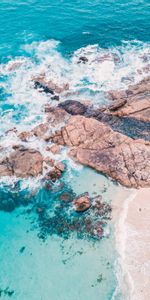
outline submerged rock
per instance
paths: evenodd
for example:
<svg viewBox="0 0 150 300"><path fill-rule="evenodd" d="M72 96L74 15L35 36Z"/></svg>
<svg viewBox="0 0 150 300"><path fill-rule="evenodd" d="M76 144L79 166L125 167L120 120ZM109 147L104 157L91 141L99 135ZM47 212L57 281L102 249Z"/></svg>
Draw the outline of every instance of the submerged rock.
<svg viewBox="0 0 150 300"><path fill-rule="evenodd" d="M65 192L61 194L60 199L61 200L65 202L70 202L72 198L72 194L68 192Z"/></svg>

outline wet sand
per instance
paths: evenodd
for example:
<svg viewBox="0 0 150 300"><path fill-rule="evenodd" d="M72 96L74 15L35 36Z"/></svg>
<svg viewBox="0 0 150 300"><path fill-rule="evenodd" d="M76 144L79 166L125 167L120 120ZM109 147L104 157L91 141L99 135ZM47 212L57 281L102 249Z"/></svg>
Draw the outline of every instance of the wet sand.
<svg viewBox="0 0 150 300"><path fill-rule="evenodd" d="M146 189L134 190L130 191L125 189L119 195L118 200L114 203L113 212L113 220L115 220L115 226L116 242L117 250L119 254L119 261L123 277L120 281L125 299L132 300L146 300L150 299L150 189Z"/></svg>

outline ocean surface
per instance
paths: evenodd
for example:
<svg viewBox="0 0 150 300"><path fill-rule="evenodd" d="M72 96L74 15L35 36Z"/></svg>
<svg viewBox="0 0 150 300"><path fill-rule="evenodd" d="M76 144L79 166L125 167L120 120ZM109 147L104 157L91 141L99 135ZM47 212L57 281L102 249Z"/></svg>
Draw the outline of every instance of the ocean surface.
<svg viewBox="0 0 150 300"><path fill-rule="evenodd" d="M17 141L13 132L6 136L5 132L10 129L16 127L18 131L29 130L44 120L44 104L51 103L48 96L35 90L31 78L43 73L54 81L61 85L69 82L70 88L75 100L81 100L92 101L94 106L101 106L109 101L105 96L105 92L112 89L125 89L128 85L139 81L144 77L150 75L150 0L92 0L63 0L0 0L0 145L7 147L7 155L11 151L12 147ZM70 205L61 204L60 199L61 193L66 191L75 196L88 192L92 198L100 194L107 205L111 205L121 187L101 174L77 164L68 159L64 150L61 154L61 159L66 163L66 170L60 182L55 184L53 192L42 186L41 179L20 180L16 183L14 178L0 178L0 299L27 300L124 300L117 280L121 277L117 260L118 256L115 249L114 229L109 218L96 217L90 210L80 216L72 210ZM88 218L94 222L103 222L104 228L104 237L99 239L89 235L88 231L84 225ZM30 144L42 152L43 147L42 142L33 140ZM76 64L80 56L85 56L89 59L87 64ZM72 231L68 224L79 224L80 230ZM62 96L60 102L67 98ZM39 214L41 208L45 213Z"/></svg>

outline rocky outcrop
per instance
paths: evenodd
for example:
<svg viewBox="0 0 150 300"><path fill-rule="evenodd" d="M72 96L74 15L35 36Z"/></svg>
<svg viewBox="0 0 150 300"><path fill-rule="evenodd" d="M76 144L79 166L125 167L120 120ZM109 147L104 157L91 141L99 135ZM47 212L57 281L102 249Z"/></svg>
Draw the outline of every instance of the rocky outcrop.
<svg viewBox="0 0 150 300"><path fill-rule="evenodd" d="M115 115L116 108L118 108L124 105L127 101L126 99L119 99L111 102L110 106L109 104L109 109L104 107L102 108L94 108L91 104L87 104L81 103L78 101L72 100L68 100L63 102L59 104L59 107L51 108L49 105L48 110L52 110L52 113L50 114L52 121L54 118L54 123L58 125L63 122L62 121L64 117L64 122L65 122L69 119L70 115L82 115L89 118L94 118L108 125L114 130L129 136L136 139L138 138L143 139L150 141L150 122L147 122L139 120L130 116L126 117L120 116ZM59 114L62 115L62 118L56 116ZM53 120L52 122L50 121L51 124L53 124ZM119 92L116 93L119 94ZM48 115L49 117L49 112Z"/></svg>
<svg viewBox="0 0 150 300"><path fill-rule="evenodd" d="M32 176L37 176L41 174L42 174L43 166L43 159L41 153L33 149L29 149L23 148L19 147L21 148L15 150L10 156L4 159L0 162L0 176L9 176L13 175L17 177L26 178Z"/></svg>
<svg viewBox="0 0 150 300"><path fill-rule="evenodd" d="M108 126L103 123L91 118L90 119L82 116L74 116L69 119L68 124L53 136L53 140L57 143L66 145L70 147L70 156L83 164L91 167L109 176L124 185L130 187L143 187L150 186L150 143L142 140L134 140L124 135L114 131Z"/></svg>
<svg viewBox="0 0 150 300"><path fill-rule="evenodd" d="M125 91L110 91L109 94L109 98L114 101L114 104L110 105L109 109L114 115L122 117L126 117L126 116L147 122L150 122L150 76L139 83L131 86Z"/></svg>

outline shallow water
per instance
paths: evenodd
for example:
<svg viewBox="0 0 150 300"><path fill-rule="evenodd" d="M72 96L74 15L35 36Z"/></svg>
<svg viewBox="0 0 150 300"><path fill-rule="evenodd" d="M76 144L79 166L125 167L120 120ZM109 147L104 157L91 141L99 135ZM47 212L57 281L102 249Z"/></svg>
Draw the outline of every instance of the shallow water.
<svg viewBox="0 0 150 300"><path fill-rule="evenodd" d="M107 220L100 217L95 217L93 213L88 211L81 215L73 213L71 204L67 208L67 216L66 213L66 208L60 207L60 201L58 196L63 191L52 193L43 189L38 194L34 199L24 196L28 193L17 193L16 187L13 192L16 193L12 199L12 193L8 195L8 188L4 191L0 190L3 206L0 208L6 211L0 211L0 250L1 254L0 259L0 279L1 297L5 299L9 299L8 292L12 293L12 299L42 299L46 300L51 299L91 299L112 299L116 286L115 264L116 256L111 224ZM110 203L118 188L113 182L111 182L105 177L87 168L79 168L78 172L73 169L68 180L68 173L64 179L66 185L64 189L66 191L70 187L76 195L88 191L91 197L101 194L105 202ZM69 225L72 218L74 223L82 221L83 217L96 222L102 220L108 224L104 226L104 239L93 237L85 230L77 231L65 229L65 219ZM36 212L39 207L45 209L48 215L41 215ZM61 219L62 232L56 230ZM12 200L15 204L12 207ZM47 220L50 220L47 226ZM6 200L4 204L4 197Z"/></svg>
<svg viewBox="0 0 150 300"><path fill-rule="evenodd" d="M128 85L139 81L144 77L150 75L150 40L149 36L150 20L150 4L148 0L117 1L111 0L78 1L48 0L0 0L0 112L1 116L0 135L0 145L7 147L7 153L12 150L12 145L17 144L18 140L13 132L6 136L5 131L14 127L19 131L30 129L45 120L44 107L46 103L56 105L56 101L52 102L49 96L34 89L32 77L43 73L50 79L61 85L69 82L72 98L76 100L91 101L96 106L101 106L108 103L105 92L112 89L125 89ZM4 299L41 300L86 300L123 300L123 296L117 289L116 263L117 259L112 225L109 218L96 215L94 211L90 210L79 216L73 211L71 202L65 204L60 201L60 193L68 191L75 197L87 191L91 197L102 195L102 199L108 204L114 201L120 187L104 176L77 164L66 158L65 149L58 158L65 161L67 169L61 181L65 184L62 189L56 184L53 191L46 189L41 178L34 180L24 180L16 184L13 178L0 178L0 298ZM87 219L92 221L92 227L101 220L104 231L104 238L95 237L92 231L88 231L86 225ZM44 153L43 141L35 139L30 141L30 147L34 147ZM81 56L86 56L89 61L85 64L77 64ZM63 94L59 101L68 100L70 96ZM41 215L38 208L43 210ZM14 69L14 64L19 64Z"/></svg>

